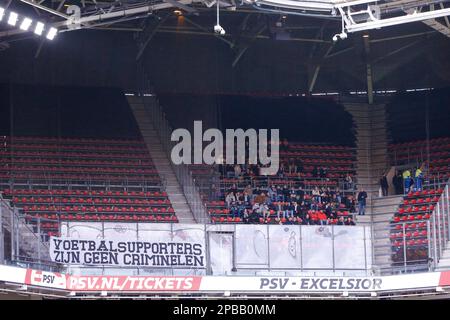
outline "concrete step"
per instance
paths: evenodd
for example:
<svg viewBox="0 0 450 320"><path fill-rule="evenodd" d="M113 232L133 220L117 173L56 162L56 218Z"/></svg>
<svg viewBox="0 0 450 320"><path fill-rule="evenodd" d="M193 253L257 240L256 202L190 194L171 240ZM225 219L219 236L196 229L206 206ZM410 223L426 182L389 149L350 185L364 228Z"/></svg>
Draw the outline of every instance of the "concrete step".
<svg viewBox="0 0 450 320"><path fill-rule="evenodd" d="M145 108L142 98L129 96L127 98L129 103L145 141L156 169L166 185L165 190L179 220L180 221L188 223L194 223L195 221L191 210L184 195L182 187L179 183L166 152L162 146L159 135L153 124L150 114ZM148 101L154 103L153 99Z"/></svg>

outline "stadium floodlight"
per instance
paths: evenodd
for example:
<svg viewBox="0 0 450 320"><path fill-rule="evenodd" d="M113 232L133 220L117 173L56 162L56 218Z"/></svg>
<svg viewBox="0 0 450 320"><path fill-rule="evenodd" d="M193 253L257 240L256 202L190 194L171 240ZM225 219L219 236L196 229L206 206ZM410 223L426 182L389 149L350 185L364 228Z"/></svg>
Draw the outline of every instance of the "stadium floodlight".
<svg viewBox="0 0 450 320"><path fill-rule="evenodd" d="M51 27L46 37L47 39L52 40L54 39L58 31L56 28L52 27Z"/></svg>
<svg viewBox="0 0 450 320"><path fill-rule="evenodd" d="M9 19L8 17L8 21L7 23L12 26L15 26L17 22L18 18L18 14L14 12L10 12Z"/></svg>
<svg viewBox="0 0 450 320"><path fill-rule="evenodd" d="M29 18L25 17L20 26L20 29L25 31L29 31L28 30L30 27L32 23L32 20Z"/></svg>
<svg viewBox="0 0 450 320"><path fill-rule="evenodd" d="M44 28L44 23L40 22L37 22L34 32L37 35L41 36L43 32Z"/></svg>
<svg viewBox="0 0 450 320"><path fill-rule="evenodd" d="M0 21L2 21L5 11L6 10L2 7L0 7Z"/></svg>

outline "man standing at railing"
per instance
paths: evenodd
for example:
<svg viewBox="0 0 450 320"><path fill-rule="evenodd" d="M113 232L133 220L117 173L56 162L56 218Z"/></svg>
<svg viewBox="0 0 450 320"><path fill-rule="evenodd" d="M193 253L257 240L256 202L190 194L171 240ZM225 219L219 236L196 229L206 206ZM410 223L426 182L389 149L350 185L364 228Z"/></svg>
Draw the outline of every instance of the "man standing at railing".
<svg viewBox="0 0 450 320"><path fill-rule="evenodd" d="M365 188L361 188L361 190L358 194L357 198L358 202L358 206L359 212L358 210L358 215L365 215L365 210L366 204L367 194L364 189Z"/></svg>

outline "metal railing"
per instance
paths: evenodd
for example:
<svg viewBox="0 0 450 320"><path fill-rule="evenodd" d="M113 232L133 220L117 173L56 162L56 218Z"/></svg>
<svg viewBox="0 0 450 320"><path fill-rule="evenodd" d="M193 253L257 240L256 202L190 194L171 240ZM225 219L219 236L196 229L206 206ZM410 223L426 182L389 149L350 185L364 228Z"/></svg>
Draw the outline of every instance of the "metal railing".
<svg viewBox="0 0 450 320"><path fill-rule="evenodd" d="M182 189L185 197L190 208L197 223L205 223L209 221L206 208L201 198L199 189L187 165L183 164L175 165L171 162L171 166ZM156 97L152 95L142 93L140 96L142 97L145 108L150 115L154 127L159 136L163 148L169 160L171 159L171 151L175 144L171 139L172 129L163 110ZM149 92L151 86L144 76L142 76L142 92Z"/></svg>
<svg viewBox="0 0 450 320"><path fill-rule="evenodd" d="M442 194L437 203L431 216L430 223L430 258L432 259L433 267L436 268L440 262L444 250L448 248L448 242L450 238L450 196L449 198L450 179L445 186ZM450 267L450 263L448 266Z"/></svg>
<svg viewBox="0 0 450 320"><path fill-rule="evenodd" d="M45 270L58 270L57 265L49 260L49 247L46 241L47 236L42 227L43 223L54 222L58 222L59 229L59 221L39 218L36 218L33 224L29 224L30 220L16 208L11 207L9 202L0 196L0 218L1 232L0 247L2 254L0 263L5 263L23 266L31 266Z"/></svg>
<svg viewBox="0 0 450 320"><path fill-rule="evenodd" d="M450 239L450 189L450 179L446 185L438 184L432 186L435 188L443 188L443 192L441 195L432 212L428 212L430 215L430 219L414 220L394 223L390 223L387 230L390 238L390 243L384 246L390 248L386 251L391 253L391 263L385 265L379 266L381 270L387 273L402 273L432 271L438 267L450 267L450 263L444 266L438 264L443 257L444 250L449 249L448 242ZM384 247L379 245L377 249Z"/></svg>
<svg viewBox="0 0 450 320"><path fill-rule="evenodd" d="M122 274L147 275L152 274L167 275L252 275L275 274L297 276L306 274L315 275L372 275L372 260L370 228L366 226L314 226L292 225L287 226L275 225L248 225L170 224L160 224L148 225L144 227L139 224L126 226L126 232L130 241L136 239L149 242L166 241L156 232L167 231L167 241L174 241L171 235L182 231L186 240L201 244L203 248L204 260L203 265L177 265L171 266L157 265L141 266L105 265L84 265L78 264L66 265L68 273L83 274ZM110 235L115 232L103 223L89 224L90 237L103 238L106 232ZM78 228L86 228L79 225L68 223L65 233L77 233ZM285 243L285 246L280 247L280 243Z"/></svg>

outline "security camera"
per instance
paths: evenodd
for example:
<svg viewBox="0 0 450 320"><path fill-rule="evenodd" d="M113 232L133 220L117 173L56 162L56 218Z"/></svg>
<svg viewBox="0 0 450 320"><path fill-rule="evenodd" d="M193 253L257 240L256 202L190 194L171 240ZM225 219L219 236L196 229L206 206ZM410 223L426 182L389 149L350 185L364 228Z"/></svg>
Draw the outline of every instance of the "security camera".
<svg viewBox="0 0 450 320"><path fill-rule="evenodd" d="M335 34L332 39L335 42L339 40L340 39L342 40L347 38L347 33L343 32L339 34Z"/></svg>
<svg viewBox="0 0 450 320"><path fill-rule="evenodd" d="M214 26L214 32L221 35L225 35L226 32L225 31L222 26L221 26L218 24Z"/></svg>

